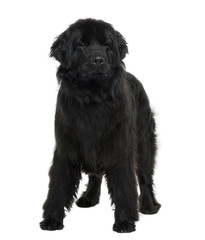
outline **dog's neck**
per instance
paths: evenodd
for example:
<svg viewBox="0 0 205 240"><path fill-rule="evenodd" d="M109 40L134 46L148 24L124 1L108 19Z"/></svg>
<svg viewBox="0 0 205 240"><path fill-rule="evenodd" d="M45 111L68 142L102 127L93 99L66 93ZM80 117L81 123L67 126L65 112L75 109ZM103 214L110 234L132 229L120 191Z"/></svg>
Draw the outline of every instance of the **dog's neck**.
<svg viewBox="0 0 205 240"><path fill-rule="evenodd" d="M115 96L118 92L120 92L123 87L123 78L117 76L117 73L114 79L112 74L112 78L96 79L90 79L86 81L85 79L80 79L80 77L75 75L73 75L71 70L66 70L59 67L57 74L61 87L61 92L62 90L65 94L65 95L73 98L79 102L85 104L106 102L104 101L114 102ZM112 80L115 79L115 81Z"/></svg>

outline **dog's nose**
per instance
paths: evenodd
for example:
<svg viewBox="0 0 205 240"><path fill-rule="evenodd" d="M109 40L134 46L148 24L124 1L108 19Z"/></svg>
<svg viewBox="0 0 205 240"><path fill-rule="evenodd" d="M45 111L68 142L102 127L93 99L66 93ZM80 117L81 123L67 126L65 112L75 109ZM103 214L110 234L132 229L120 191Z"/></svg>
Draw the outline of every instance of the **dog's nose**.
<svg viewBox="0 0 205 240"><path fill-rule="evenodd" d="M105 62L105 58L101 56L96 56L93 60L93 64L97 66L103 65Z"/></svg>

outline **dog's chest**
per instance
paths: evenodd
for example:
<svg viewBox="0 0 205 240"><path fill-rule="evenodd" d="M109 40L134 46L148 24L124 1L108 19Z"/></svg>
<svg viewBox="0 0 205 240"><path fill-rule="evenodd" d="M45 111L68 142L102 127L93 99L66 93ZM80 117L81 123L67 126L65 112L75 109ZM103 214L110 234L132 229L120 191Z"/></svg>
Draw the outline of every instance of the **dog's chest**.
<svg viewBox="0 0 205 240"><path fill-rule="evenodd" d="M82 166L85 172L96 172L100 173L106 168L106 164L104 156L105 153L108 152L108 146L111 144L112 138L108 138L114 130L116 123L116 117L115 119L116 114L114 110L97 107L96 108L92 107L93 108L87 108L81 109L75 123L76 134L78 141L80 145L80 153Z"/></svg>
<svg viewBox="0 0 205 240"><path fill-rule="evenodd" d="M84 146L91 147L96 144L100 141L102 141L104 136L106 136L111 130L112 132L113 125L115 125L115 111L101 106L88 106L83 108L82 108L77 112L74 124L78 138L78 139Z"/></svg>

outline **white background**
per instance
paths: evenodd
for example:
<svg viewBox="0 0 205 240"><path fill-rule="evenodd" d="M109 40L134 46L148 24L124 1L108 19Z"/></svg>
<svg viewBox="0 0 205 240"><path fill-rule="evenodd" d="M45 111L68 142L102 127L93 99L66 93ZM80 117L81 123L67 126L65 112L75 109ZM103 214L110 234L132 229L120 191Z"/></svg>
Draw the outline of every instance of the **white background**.
<svg viewBox="0 0 205 240"><path fill-rule="evenodd" d="M195 0L191 1L174 0L170 1L161 0L151 1L115 1L107 0L63 1L59 0L12 1L7 0L0 3L0 146L0 239L82 239L188 239L205 239L204 229L205 199L204 189L205 135L205 90L204 86L205 78L205 5L204 1ZM55 37L63 31L78 18L91 17L104 20L111 23L127 40L130 54L126 57L125 62L128 70L141 80L149 96L152 106L156 113L159 148L155 178L157 199L163 206L157 215L150 216L140 215L140 221L136 223L136 232L128 234L118 234L112 231L114 217L105 183L103 181L100 205L89 209L79 209L74 204L72 210L64 220L65 229L61 231L49 232L40 230L39 225L42 213L41 209L47 193L48 179L48 171L52 158L54 143L54 114L58 87L55 74L58 63L48 57L50 47ZM79 191L79 195L85 188L86 176L84 176Z"/></svg>

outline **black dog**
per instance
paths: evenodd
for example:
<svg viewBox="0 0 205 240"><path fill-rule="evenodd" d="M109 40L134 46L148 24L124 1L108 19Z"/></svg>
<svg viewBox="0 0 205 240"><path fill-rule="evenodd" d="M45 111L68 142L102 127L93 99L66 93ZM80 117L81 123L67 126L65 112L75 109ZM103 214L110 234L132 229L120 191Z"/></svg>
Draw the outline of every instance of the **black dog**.
<svg viewBox="0 0 205 240"><path fill-rule="evenodd" d="M58 37L51 47L51 56L61 62L56 75L60 84L60 89L58 95L55 119L55 128L56 146L52 166L50 170L50 180L48 196L44 206L44 220L39 224L43 230L55 230L63 228L64 208L65 206L69 211L76 196L82 171L90 175L87 189L77 201L78 207L90 207L96 205L99 201L102 176L105 175L112 202L115 206L115 222L112 230L119 232L130 232L135 230L135 223L138 219L138 210L146 214L153 214L158 212L160 205L155 198L153 190L153 175L156 151L156 144L155 123L148 99L141 83L132 75L126 72L122 60L128 51L125 40L119 32L115 31L111 25L102 21L90 19L77 21ZM139 207L138 202L136 175L137 174L140 188Z"/></svg>

